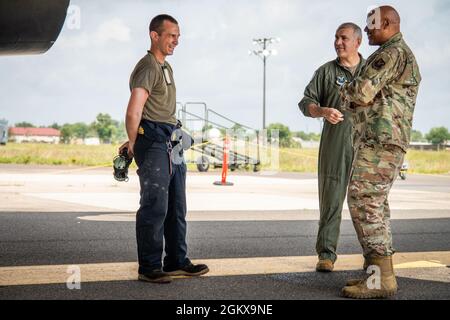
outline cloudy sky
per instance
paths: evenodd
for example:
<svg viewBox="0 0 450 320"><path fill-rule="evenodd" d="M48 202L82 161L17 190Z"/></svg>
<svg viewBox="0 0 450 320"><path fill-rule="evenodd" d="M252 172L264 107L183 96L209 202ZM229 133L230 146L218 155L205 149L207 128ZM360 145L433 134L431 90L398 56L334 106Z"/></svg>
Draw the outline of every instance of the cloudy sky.
<svg viewBox="0 0 450 320"><path fill-rule="evenodd" d="M0 57L0 119L5 118L12 124L21 121L28 121L40 126L54 123L92 122L100 111L108 113L117 120L123 120L129 95L128 80L133 67L149 48L148 25L151 17L161 13L171 14L179 21L181 30L180 43L173 56L167 58L174 68L178 102L205 101L210 108L246 125L257 128L262 127L262 84L263 64L257 56L248 56L248 49L256 49L251 39L263 37L279 37L282 41L271 45L279 54L269 58L267 65L267 123L282 122L293 130L319 131L318 120L306 119L300 114L297 104L315 69L324 63L335 58L333 44L335 28L342 22L352 21L364 27L367 8L374 5L390 4L397 8L402 18L402 33L418 59L423 79L417 100L414 127L424 132L435 126L450 126L450 83L449 79L450 67L450 3L445 0L383 2L354 0L350 1L250 0L245 1L205 0L132 0L128 1L102 0L71 0L80 10L80 28L73 28L74 19L68 19L57 42L47 54L36 56ZM368 46L365 34L360 52L366 57L377 48ZM200 111L194 107L190 111Z"/></svg>

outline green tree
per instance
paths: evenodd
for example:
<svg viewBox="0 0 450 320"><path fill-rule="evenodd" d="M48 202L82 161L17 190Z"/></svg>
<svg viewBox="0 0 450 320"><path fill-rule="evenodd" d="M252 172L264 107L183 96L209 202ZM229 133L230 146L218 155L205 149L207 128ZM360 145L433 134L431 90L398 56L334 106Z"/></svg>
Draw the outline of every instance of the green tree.
<svg viewBox="0 0 450 320"><path fill-rule="evenodd" d="M59 126L55 121L53 124L48 127L48 128L52 128L58 130L62 129L61 128L61 126Z"/></svg>
<svg viewBox="0 0 450 320"><path fill-rule="evenodd" d="M417 142L423 142L427 140L425 138L424 140L423 134L418 130L414 130L414 128L411 132L411 136L410 141Z"/></svg>
<svg viewBox="0 0 450 320"><path fill-rule="evenodd" d="M243 126L237 123L231 127L231 129L233 134L238 137L242 137L245 136L246 132L246 129L242 127Z"/></svg>
<svg viewBox="0 0 450 320"><path fill-rule="evenodd" d="M292 134L288 127L280 123L273 123L275 124L270 124L267 128L267 135L270 141L272 141L272 135L274 130L278 130L278 137L280 145L280 146L285 147L290 147L292 143L291 138L292 138Z"/></svg>
<svg viewBox="0 0 450 320"><path fill-rule="evenodd" d="M71 127L73 134L74 137L81 139L85 139L89 130L89 126L86 124L82 122L77 122L79 123L72 124Z"/></svg>
<svg viewBox="0 0 450 320"><path fill-rule="evenodd" d="M108 129L111 135L111 137L108 142L107 140L106 143L113 143L117 141L115 140L119 130L118 129L118 122L116 121L108 127Z"/></svg>
<svg viewBox="0 0 450 320"><path fill-rule="evenodd" d="M60 139L61 143L68 144L74 136L73 128L71 124L65 124L60 128L61 134Z"/></svg>
<svg viewBox="0 0 450 320"><path fill-rule="evenodd" d="M425 138L434 145L441 145L445 144L449 139L450 141L450 134L447 128L445 127L434 127L436 128L432 128Z"/></svg>
<svg viewBox="0 0 450 320"><path fill-rule="evenodd" d="M33 128L36 126L31 123L27 122L23 121L25 122L20 122L15 124L15 127Z"/></svg>
<svg viewBox="0 0 450 320"><path fill-rule="evenodd" d="M304 132L302 131L294 131L293 133L292 131L292 136L295 137L302 138L302 134L304 134Z"/></svg>
<svg viewBox="0 0 450 320"><path fill-rule="evenodd" d="M95 127L95 123L91 123L91 124L86 127L88 127L88 131L86 135L86 138L91 138L98 137L97 131Z"/></svg>
<svg viewBox="0 0 450 320"><path fill-rule="evenodd" d="M210 124L205 124L202 128L202 132L205 132L213 128L214 127Z"/></svg>
<svg viewBox="0 0 450 320"><path fill-rule="evenodd" d="M321 136L321 134L320 133L316 133L312 132L308 134L309 140L315 141L319 141Z"/></svg>
<svg viewBox="0 0 450 320"><path fill-rule="evenodd" d="M96 120L94 123L94 126L100 139L102 143L111 143L113 134L118 125L117 121L113 120L109 114L105 114L101 113L97 115Z"/></svg>
<svg viewBox="0 0 450 320"><path fill-rule="evenodd" d="M121 143L127 140L128 140L125 124L124 120L123 122L122 120L118 125L117 129L114 134L113 137L113 143Z"/></svg>
<svg viewBox="0 0 450 320"><path fill-rule="evenodd" d="M308 134L303 131L298 131L300 132L294 132L293 135L295 137L297 137L305 141L311 140L310 139L310 138L309 134Z"/></svg>
<svg viewBox="0 0 450 320"><path fill-rule="evenodd" d="M307 133L303 131L297 131L299 132L294 132L291 134L295 137L298 137L302 139L304 141L319 141L320 139L321 134L312 132L311 133Z"/></svg>

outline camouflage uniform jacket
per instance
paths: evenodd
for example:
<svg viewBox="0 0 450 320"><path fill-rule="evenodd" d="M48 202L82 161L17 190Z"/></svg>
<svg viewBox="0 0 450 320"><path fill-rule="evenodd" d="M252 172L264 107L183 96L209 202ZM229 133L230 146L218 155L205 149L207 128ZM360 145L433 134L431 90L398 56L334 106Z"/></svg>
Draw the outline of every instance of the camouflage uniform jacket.
<svg viewBox="0 0 450 320"><path fill-rule="evenodd" d="M421 77L416 60L412 52L403 39L402 34L398 32L368 58L366 64L359 77L342 87L342 95L347 106L356 111L364 109L364 112L359 112L358 117L354 117L354 121L364 123L361 134L361 142L373 144L383 144L398 145L405 153L409 144L415 104Z"/></svg>

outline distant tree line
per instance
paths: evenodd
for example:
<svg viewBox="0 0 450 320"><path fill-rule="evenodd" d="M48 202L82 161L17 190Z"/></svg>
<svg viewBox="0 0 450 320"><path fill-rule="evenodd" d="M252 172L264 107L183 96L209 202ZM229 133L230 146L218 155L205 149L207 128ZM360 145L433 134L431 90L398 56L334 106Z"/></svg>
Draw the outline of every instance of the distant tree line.
<svg viewBox="0 0 450 320"><path fill-rule="evenodd" d="M83 139L93 137L98 137L102 143L118 143L127 140L127 136L124 121L120 122L112 119L110 115L105 113L99 113L95 121L89 124L79 122L71 124L67 123L61 126L55 123L47 127L58 129L61 131L61 143L69 143L74 139ZM267 128L267 136L270 141L272 138L272 130L278 130L278 140L281 147L301 147L293 138L299 138L304 141L319 141L321 134L312 132L308 133L301 131L291 131L288 126L280 123L272 123ZM411 142L429 142L435 145L442 145L450 141L450 133L446 127L433 127L426 135L418 130L411 130ZM35 127L32 123L26 122L20 122L15 124L16 127ZM232 129L236 131L240 130L245 131L240 125L236 124ZM204 130L212 128L212 126L205 126ZM222 128L222 134L226 131Z"/></svg>
<svg viewBox="0 0 450 320"><path fill-rule="evenodd" d="M272 141L276 139L273 135L275 130L278 131L278 135L277 139L281 147L301 147L300 143L292 139L295 137L302 139L304 141L320 141L320 134L316 133L306 133L302 131L296 132L290 131L289 127L283 124L279 123L273 123L266 128L266 132L268 141ZM230 128L233 133L238 136L246 136L255 137L257 132L248 131L242 126L239 124L235 124ZM214 127L210 124L203 126L202 131L208 131ZM223 137L228 129L220 128L219 130Z"/></svg>
<svg viewBox="0 0 450 320"><path fill-rule="evenodd" d="M272 141L276 138L273 136L274 132L278 131L278 137L277 139L281 147L301 147L301 142L293 138L299 138L304 141L320 141L320 134L311 132L312 133L306 133L302 131L291 131L288 126L281 123L272 123L266 128L267 132L268 141Z"/></svg>
<svg viewBox="0 0 450 320"><path fill-rule="evenodd" d="M416 130L412 130L411 135L411 141L414 142L429 142L433 144L434 145L443 145L450 141L450 134L447 128L445 127L433 127L427 134L423 135L420 131Z"/></svg>
<svg viewBox="0 0 450 320"><path fill-rule="evenodd" d="M89 124L82 122L72 123L74 124L66 123L62 125L55 123L47 127L60 130L61 134L61 143L69 143L75 139L81 139L83 140L87 138L98 137L101 143L119 143L127 140L127 136L124 121L120 122L112 119L110 115L105 113L101 113L97 115L96 120ZM32 123L26 122L20 122L15 124L15 127L36 127ZM45 127L44 125L39 127Z"/></svg>
<svg viewBox="0 0 450 320"><path fill-rule="evenodd" d="M293 132L292 133L288 127L280 123L275 123L271 124L267 127L268 133L268 138L271 139L271 130L278 130L279 134L279 138L280 146L285 147L299 147L298 142L296 142L291 138L295 137L299 138L304 141L319 141L321 134L319 133L306 133L302 131ZM428 133L424 135L418 130L411 130L411 142L429 142L435 145L443 145L450 141L450 133L446 127L433 127Z"/></svg>

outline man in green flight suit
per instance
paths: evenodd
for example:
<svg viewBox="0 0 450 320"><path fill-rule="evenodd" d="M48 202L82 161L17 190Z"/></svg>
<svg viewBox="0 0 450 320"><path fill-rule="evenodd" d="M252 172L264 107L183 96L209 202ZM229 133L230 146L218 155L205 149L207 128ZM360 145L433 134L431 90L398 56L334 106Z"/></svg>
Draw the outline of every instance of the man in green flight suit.
<svg viewBox="0 0 450 320"><path fill-rule="evenodd" d="M320 220L316 246L316 250L319 260L315 269L320 272L329 272L333 270L337 256L336 252L340 229L342 207L346 194L353 157L352 138L352 124L350 120L351 113L339 110L342 103L339 93L340 88L347 82L352 81L360 72L364 63L364 58L357 52L362 40L362 30L354 23L343 23L337 29L335 36L334 46L337 54L337 58L324 64L317 70L304 92L304 96L298 105L300 109L305 116L314 118L321 117L325 119L320 143L318 168Z"/></svg>
<svg viewBox="0 0 450 320"><path fill-rule="evenodd" d="M414 110L421 77L416 60L411 50L406 44L400 31L400 18L397 11L392 6L382 6L373 10L368 14L366 30L370 45L381 46L369 58L359 77L342 87L345 109L354 111L354 125L360 133L348 189L348 206L357 235L363 249L368 272L375 272L364 279L349 281L342 291L343 295L350 298L384 298L397 293L397 284L394 272L392 257L395 251L392 245L392 240L388 194L397 176L409 143Z"/></svg>

